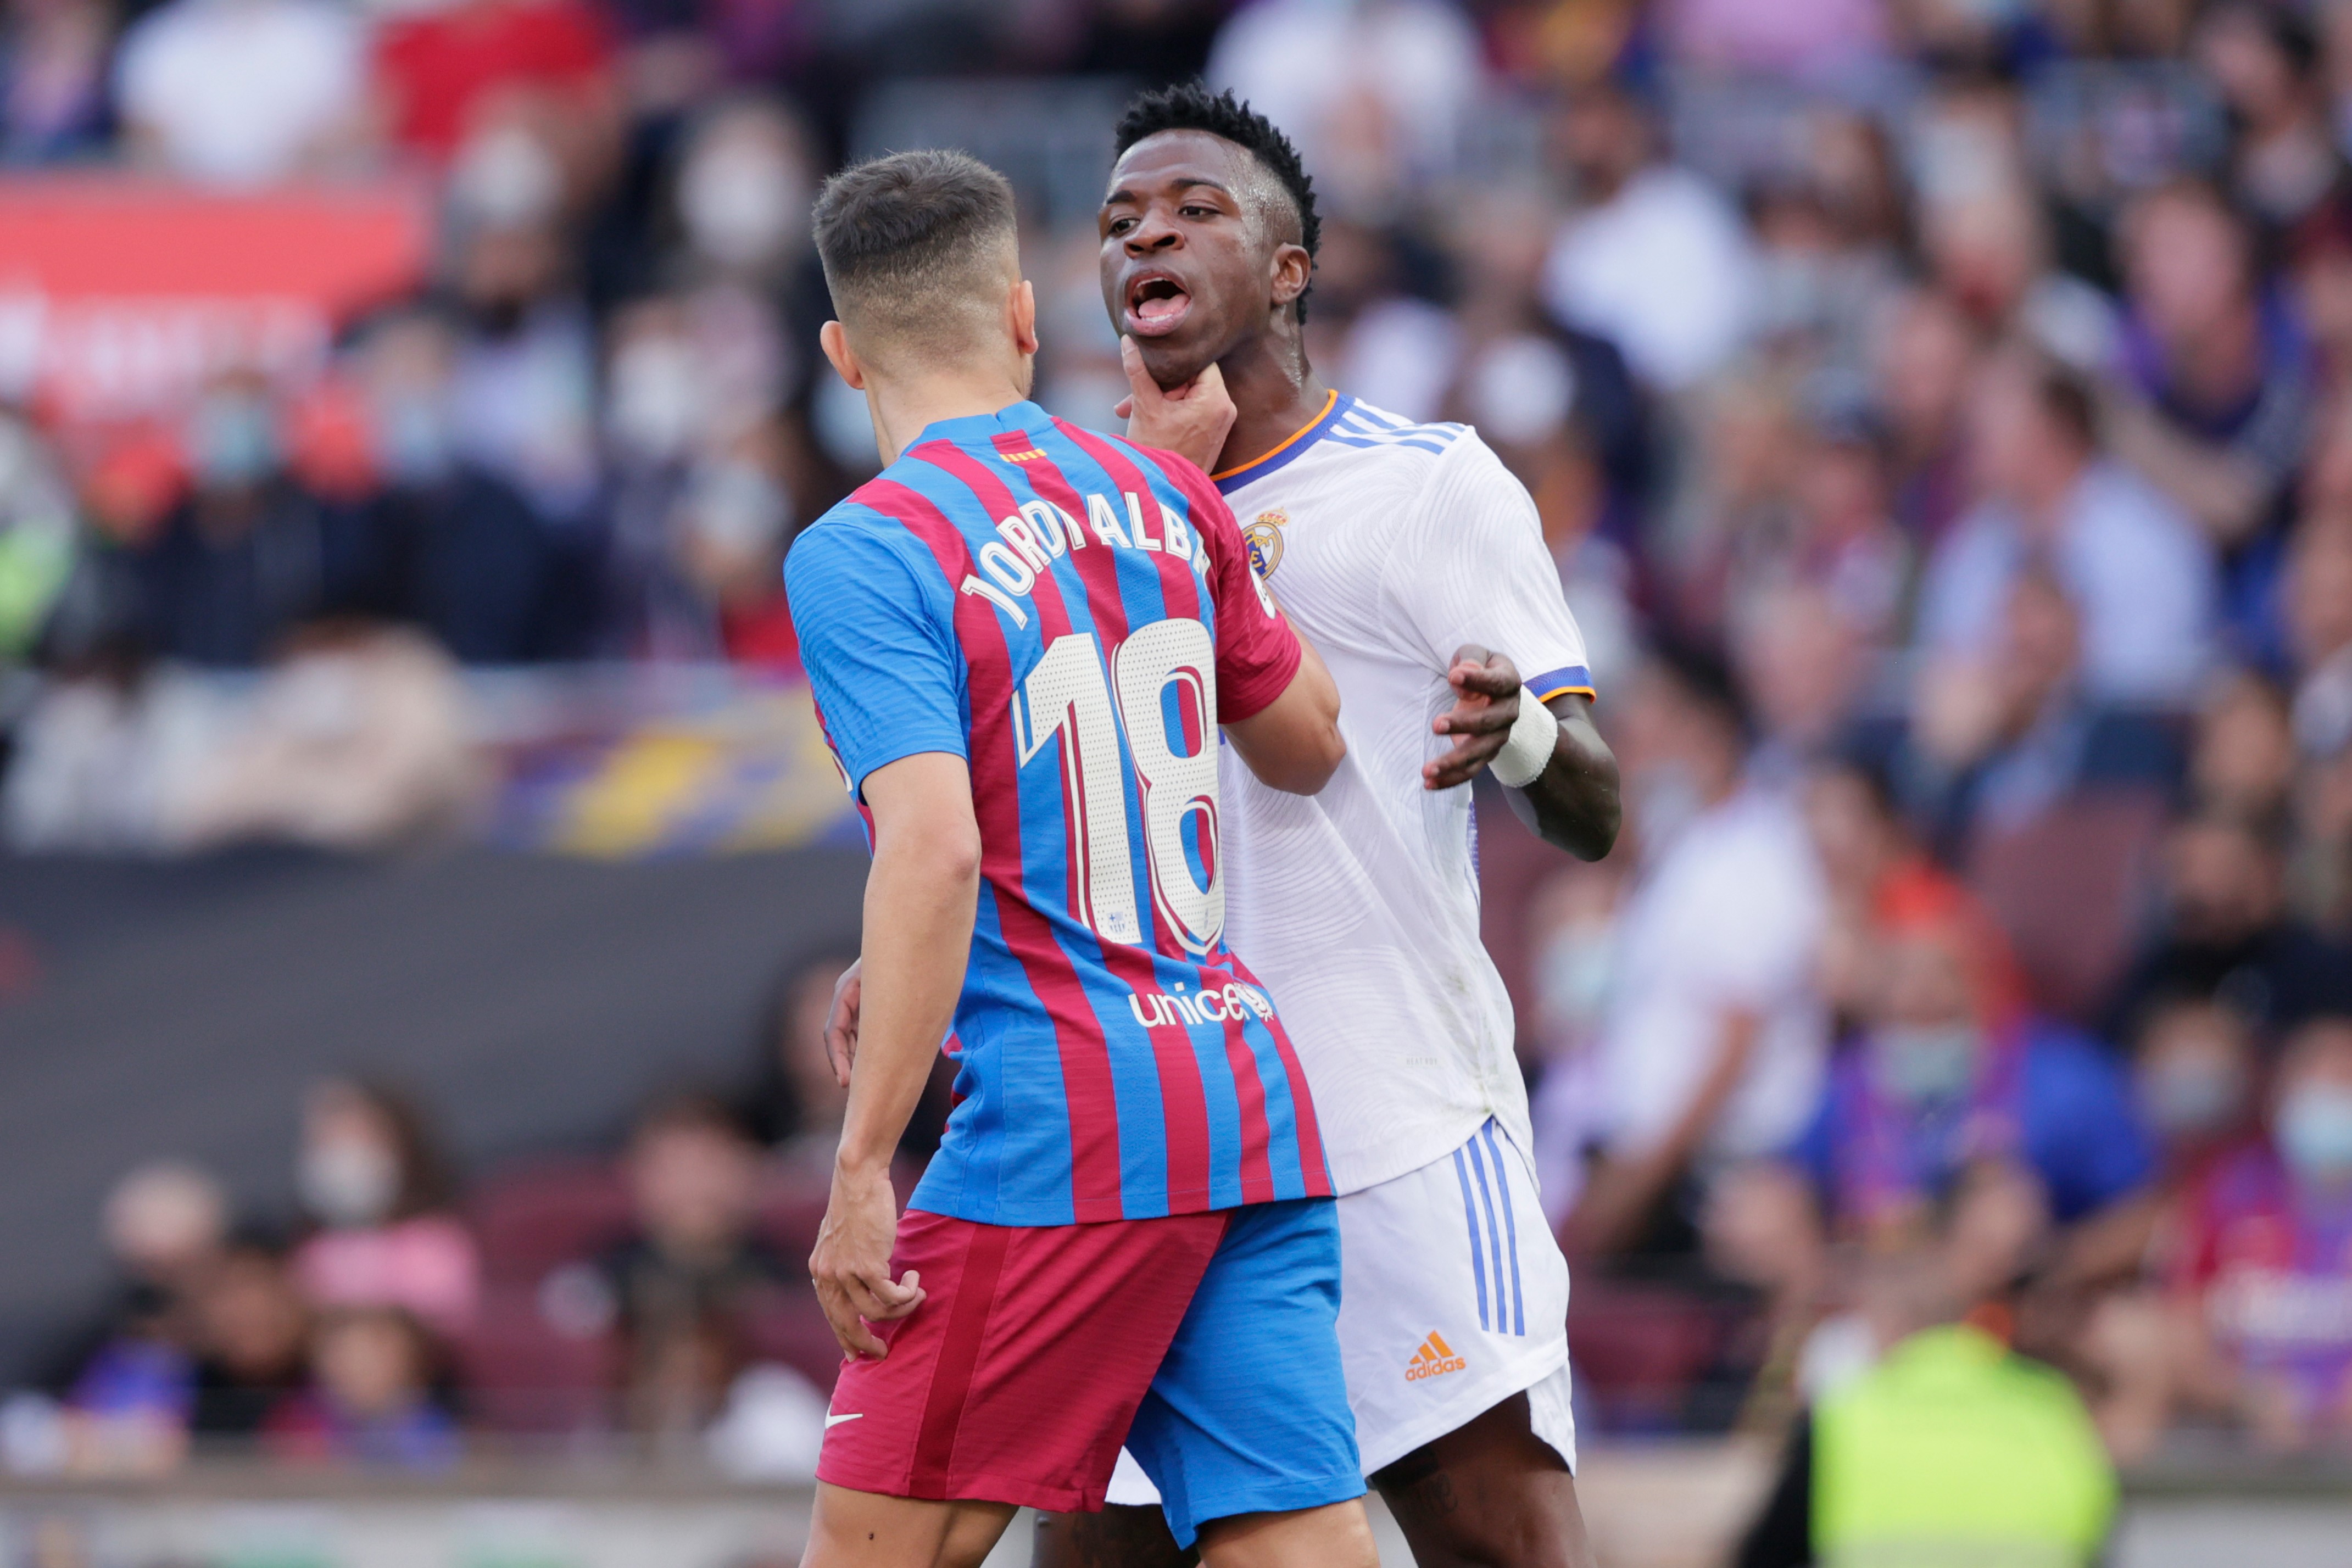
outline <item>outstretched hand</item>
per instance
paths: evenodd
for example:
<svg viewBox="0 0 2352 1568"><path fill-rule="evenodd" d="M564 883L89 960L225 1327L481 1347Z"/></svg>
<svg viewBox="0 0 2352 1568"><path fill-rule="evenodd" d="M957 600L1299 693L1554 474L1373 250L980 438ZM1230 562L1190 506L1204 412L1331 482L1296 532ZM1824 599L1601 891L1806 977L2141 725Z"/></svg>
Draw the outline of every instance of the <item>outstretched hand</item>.
<svg viewBox="0 0 2352 1568"><path fill-rule="evenodd" d="M1138 444L1175 452L1206 472L1213 471L1238 413L1213 362L1189 381L1173 389L1162 389L1151 376L1132 337L1121 337L1119 353L1131 392L1112 410L1116 416L1129 419L1128 438Z"/></svg>
<svg viewBox="0 0 2352 1568"><path fill-rule="evenodd" d="M1521 675L1508 656L1467 643L1455 651L1446 675L1456 699L1451 710L1433 720L1433 733L1457 737L1448 753L1423 765L1424 788L1439 791L1468 782L1505 747L1524 696Z"/></svg>

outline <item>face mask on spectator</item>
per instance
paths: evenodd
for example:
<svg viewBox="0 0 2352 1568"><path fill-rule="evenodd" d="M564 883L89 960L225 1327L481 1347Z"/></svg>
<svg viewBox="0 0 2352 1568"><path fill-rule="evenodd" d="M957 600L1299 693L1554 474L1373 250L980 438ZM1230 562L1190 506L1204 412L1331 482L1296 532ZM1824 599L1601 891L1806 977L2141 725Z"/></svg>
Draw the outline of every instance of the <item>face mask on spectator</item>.
<svg viewBox="0 0 2352 1568"><path fill-rule="evenodd" d="M346 1137L316 1143L304 1149L297 1169L297 1194L309 1210L330 1226L356 1227L375 1224L388 1216L398 1199L401 1178L397 1159L390 1151L375 1144Z"/></svg>
<svg viewBox="0 0 2352 1568"><path fill-rule="evenodd" d="M1612 957L1611 929L1599 922L1580 922L1560 927L1547 939L1538 959L1538 991L1541 1012L1547 1020L1569 1028L1587 1027L1599 1019L1608 990Z"/></svg>
<svg viewBox="0 0 2352 1568"><path fill-rule="evenodd" d="M510 125L490 129L473 138L461 152L451 176L452 197L468 216L495 227L520 228L539 224L553 214L562 194L563 174L553 154L538 136L520 126Z"/></svg>
<svg viewBox="0 0 2352 1568"><path fill-rule="evenodd" d="M685 457L701 431L706 413L694 354L685 343L665 337L640 338L620 350L612 366L608 420L614 438L636 455L659 463Z"/></svg>
<svg viewBox="0 0 2352 1568"><path fill-rule="evenodd" d="M189 430L189 462L199 483L208 487L234 487L257 483L274 471L280 457L273 412L265 400L247 392L224 391L206 394L197 405Z"/></svg>
<svg viewBox="0 0 2352 1568"><path fill-rule="evenodd" d="M375 433L378 460L384 472L396 482L410 485L431 485L446 476L455 465L455 455L442 405L433 398L404 395L386 400L377 410Z"/></svg>
<svg viewBox="0 0 2352 1568"><path fill-rule="evenodd" d="M1962 1022L1930 1025L1887 1025L1876 1033L1874 1050L1881 1081L1896 1097L1912 1102L1948 1098L1966 1090L1973 1077L1980 1034L1975 1026Z"/></svg>
<svg viewBox="0 0 2352 1568"><path fill-rule="evenodd" d="M2316 1185L2336 1185L2352 1178L2352 1091L2331 1085L2312 1085L2294 1092L2280 1107L2276 1133L2281 1155L2298 1176Z"/></svg>
<svg viewBox="0 0 2352 1568"><path fill-rule="evenodd" d="M808 212L814 195L803 170L770 149L740 140L721 142L692 158L681 174L678 197L680 214L694 249L726 267L749 267L771 260L799 239L800 217Z"/></svg>
<svg viewBox="0 0 2352 1568"><path fill-rule="evenodd" d="M2228 1060L2191 1056L2165 1061L2149 1071L2142 1084L2141 1098L2145 1112L2157 1129L2172 1137L2193 1137L2215 1133L2227 1127L2241 1109L2243 1086L2239 1070Z"/></svg>

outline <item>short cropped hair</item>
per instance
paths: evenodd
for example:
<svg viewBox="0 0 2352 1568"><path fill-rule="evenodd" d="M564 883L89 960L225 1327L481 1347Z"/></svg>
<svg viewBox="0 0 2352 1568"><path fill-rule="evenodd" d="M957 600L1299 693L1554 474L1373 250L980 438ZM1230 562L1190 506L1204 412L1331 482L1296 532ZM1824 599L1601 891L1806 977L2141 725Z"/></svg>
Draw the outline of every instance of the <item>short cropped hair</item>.
<svg viewBox="0 0 2352 1568"><path fill-rule="evenodd" d="M1294 144L1270 120L1236 98L1230 89L1214 93L1198 80L1139 93L1127 107L1115 129L1114 157L1122 156L1141 140L1167 131L1196 131L1211 134L1242 148L1275 179L1296 214L1299 242L1312 261L1318 252L1320 226L1312 182ZM1297 300L1297 319L1306 320L1306 290Z"/></svg>
<svg viewBox="0 0 2352 1568"><path fill-rule="evenodd" d="M838 172L824 183L813 210L814 235L836 310L852 327L929 348L947 347L975 323L971 307L996 304L989 286L998 279L1001 247L1018 244L1013 188L1001 173L965 153L943 150L918 150L875 158Z"/></svg>

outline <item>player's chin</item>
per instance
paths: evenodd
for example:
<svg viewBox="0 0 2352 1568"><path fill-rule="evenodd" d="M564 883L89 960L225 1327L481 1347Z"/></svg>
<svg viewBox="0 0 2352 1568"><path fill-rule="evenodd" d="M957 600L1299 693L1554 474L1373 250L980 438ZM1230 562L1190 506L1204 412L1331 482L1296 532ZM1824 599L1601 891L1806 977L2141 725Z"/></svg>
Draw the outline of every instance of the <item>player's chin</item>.
<svg viewBox="0 0 2352 1568"><path fill-rule="evenodd" d="M1171 390L1189 382L1216 358L1206 334L1181 329L1173 333L1153 336L1133 335L1146 370L1161 388Z"/></svg>

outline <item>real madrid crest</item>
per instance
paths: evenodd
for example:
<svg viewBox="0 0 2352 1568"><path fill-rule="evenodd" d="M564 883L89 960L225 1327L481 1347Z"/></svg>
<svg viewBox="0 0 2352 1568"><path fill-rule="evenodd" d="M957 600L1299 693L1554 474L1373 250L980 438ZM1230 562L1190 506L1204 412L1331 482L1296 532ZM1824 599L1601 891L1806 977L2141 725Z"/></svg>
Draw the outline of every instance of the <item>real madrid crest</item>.
<svg viewBox="0 0 2352 1568"><path fill-rule="evenodd" d="M1270 578L1279 564L1284 548L1282 529L1289 520L1284 511L1269 510L1261 513L1243 529L1252 565L1257 576L1263 580Z"/></svg>

